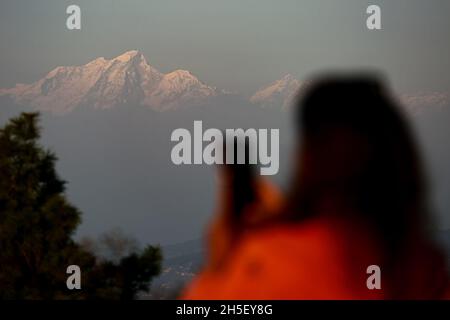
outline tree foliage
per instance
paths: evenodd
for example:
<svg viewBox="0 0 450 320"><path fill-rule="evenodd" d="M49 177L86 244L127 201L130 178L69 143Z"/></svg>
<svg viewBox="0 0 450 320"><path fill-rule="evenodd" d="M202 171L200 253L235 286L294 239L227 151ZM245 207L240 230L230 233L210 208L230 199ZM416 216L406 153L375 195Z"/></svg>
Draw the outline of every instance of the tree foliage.
<svg viewBox="0 0 450 320"><path fill-rule="evenodd" d="M65 183L58 175L55 169L56 155L43 148L38 142L40 135L38 124L39 113L23 113L18 117L11 119L0 131L0 299L133 299L139 291L147 290L152 278L160 272L161 253L158 247L148 246L142 250L137 250L115 261L100 259L74 241L72 237L81 221L81 212L69 203L65 195ZM82 273L82 289L70 291L66 286L66 268L73 264L80 266Z"/></svg>

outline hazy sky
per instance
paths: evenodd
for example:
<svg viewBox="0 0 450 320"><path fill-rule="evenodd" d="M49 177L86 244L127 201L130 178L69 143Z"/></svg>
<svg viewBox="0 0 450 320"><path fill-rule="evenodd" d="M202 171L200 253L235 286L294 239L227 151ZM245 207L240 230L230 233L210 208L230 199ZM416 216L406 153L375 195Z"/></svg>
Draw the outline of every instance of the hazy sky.
<svg viewBox="0 0 450 320"><path fill-rule="evenodd" d="M127 0L72 0L68 1L54 0L2 0L0 6L0 87L9 87L18 82L30 82L38 79L55 66L83 64L99 56L110 58L130 49L140 49L152 65L164 72L179 68L188 69L206 83L225 89L250 94L259 87L273 81L288 72L301 79L313 72L339 67L376 67L386 71L397 88L404 91L423 90L448 90L450 81L450 44L448 40L450 28L450 1L446 0L370 0L323 0L229 0L225 1L203 0ZM365 28L366 9L369 4L381 5L383 31L370 31ZM70 31L66 29L66 6L77 3L82 9L82 31Z"/></svg>
<svg viewBox="0 0 450 320"><path fill-rule="evenodd" d="M57 66L84 64L100 56L111 58L131 49L141 50L151 65L165 73L179 68L188 69L209 85L247 95L288 73L302 79L315 72L339 68L375 68L386 72L398 92L413 92L419 90L450 91L450 0L322 0L159 0L69 0L0 0L0 88L35 81ZM191 168L179 173L169 166L169 132L151 143L167 151L154 154L147 139L157 139L155 133L170 131L157 119L143 119L129 112L128 117L142 121L139 126L130 126L123 121L123 115L103 119L103 115L95 123L84 118L67 119L45 123L44 137L50 146L57 145L54 149L60 158L62 176L70 181L69 188L70 198L85 213L83 231L93 233L119 225L125 226L128 232L146 241L174 242L198 237L212 210L212 177L205 174L206 183L198 183L198 190L190 186L199 173ZM449 111L446 118L436 113L424 128L430 138L425 142L436 182L439 208L444 228L450 226L448 215L449 164L450 154L446 151ZM382 31L369 31L366 27L366 9L370 3L380 5L382 12ZM82 31L66 30L66 7L71 4L80 5L82 12ZM123 185L139 186L134 193L124 196ZM135 168L151 168L146 170L123 171L124 162ZM177 201L167 201L164 195L177 196ZM130 207L133 202L131 213L124 214ZM148 224L156 219L158 224ZM150 126L146 121L155 121ZM148 144L148 148L139 147Z"/></svg>

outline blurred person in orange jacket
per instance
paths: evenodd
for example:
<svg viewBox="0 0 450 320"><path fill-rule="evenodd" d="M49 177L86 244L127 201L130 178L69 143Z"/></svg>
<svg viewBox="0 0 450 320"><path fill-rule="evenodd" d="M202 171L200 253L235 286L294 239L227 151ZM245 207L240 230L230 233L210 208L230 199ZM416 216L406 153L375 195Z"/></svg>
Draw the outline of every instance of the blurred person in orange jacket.
<svg viewBox="0 0 450 320"><path fill-rule="evenodd" d="M377 79L365 76L336 76L315 80L298 104L297 117L299 141L295 171L290 192L285 198L276 187L265 180L256 178L249 165L224 165L221 169L219 209L210 228L208 236L208 253L204 268L186 289L182 298L187 299L433 299L450 298L449 281L444 257L427 234L429 229L427 196L422 165L408 126L393 100ZM381 271L381 289L369 289L367 268L373 265L379 266Z"/></svg>

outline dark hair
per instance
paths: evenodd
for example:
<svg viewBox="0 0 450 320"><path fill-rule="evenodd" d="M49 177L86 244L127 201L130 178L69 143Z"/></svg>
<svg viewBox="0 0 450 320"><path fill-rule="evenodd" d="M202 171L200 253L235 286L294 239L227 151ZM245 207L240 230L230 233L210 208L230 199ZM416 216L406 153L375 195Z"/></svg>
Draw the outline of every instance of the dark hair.
<svg viewBox="0 0 450 320"><path fill-rule="evenodd" d="M427 212L425 185L421 164L410 130L394 100L389 96L381 81L371 76L336 76L325 78L311 83L305 95L299 100L296 118L298 126L298 133L302 138L301 160L298 164L299 171L294 180L294 187L289 197L286 211L292 219L303 219L315 215L313 208L320 196L330 188L346 194L351 200L356 209L357 214L371 223L390 249L400 248L407 233L416 228L422 227L422 221ZM349 161L346 165L339 162Z"/></svg>

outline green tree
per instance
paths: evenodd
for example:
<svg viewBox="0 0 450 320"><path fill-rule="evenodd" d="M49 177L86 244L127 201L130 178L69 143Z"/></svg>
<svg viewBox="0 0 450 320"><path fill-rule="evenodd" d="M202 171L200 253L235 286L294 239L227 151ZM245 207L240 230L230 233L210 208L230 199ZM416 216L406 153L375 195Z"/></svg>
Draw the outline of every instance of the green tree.
<svg viewBox="0 0 450 320"><path fill-rule="evenodd" d="M0 131L0 299L133 299L140 290L147 290L152 278L160 272L161 253L158 247L148 246L139 252L133 252L116 262L100 259L71 239L81 220L81 213L67 201L64 192L65 183L57 174L55 168L56 156L38 143L40 136L40 129L37 124L39 115L35 113L22 113L19 117L11 119ZM82 273L82 289L71 291L66 288L66 267L73 264L80 266Z"/></svg>

